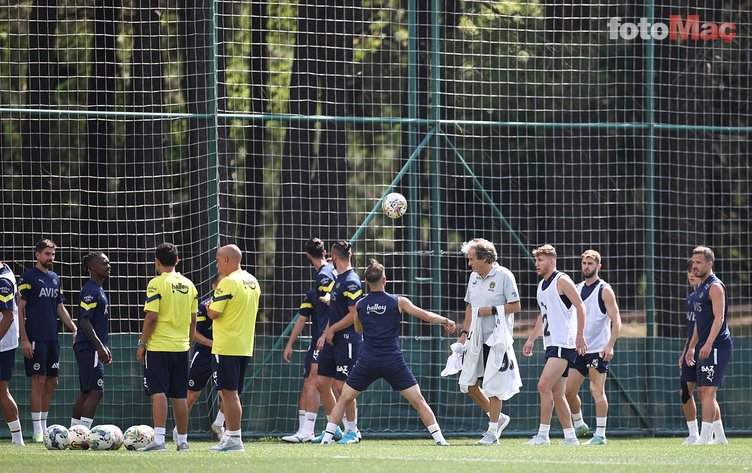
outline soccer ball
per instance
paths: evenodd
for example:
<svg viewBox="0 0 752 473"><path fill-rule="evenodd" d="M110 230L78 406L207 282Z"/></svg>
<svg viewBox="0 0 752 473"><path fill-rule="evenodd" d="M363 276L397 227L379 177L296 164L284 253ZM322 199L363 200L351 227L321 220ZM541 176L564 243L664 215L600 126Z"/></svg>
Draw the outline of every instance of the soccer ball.
<svg viewBox="0 0 752 473"><path fill-rule="evenodd" d="M69 444L69 433L66 427L57 424L53 424L47 428L44 438L44 443L47 449L52 450L63 450L67 448Z"/></svg>
<svg viewBox="0 0 752 473"><path fill-rule="evenodd" d="M126 430L123 435L123 444L127 450L136 450L144 447L151 443L154 439L154 431L150 426L142 425L135 425Z"/></svg>
<svg viewBox="0 0 752 473"><path fill-rule="evenodd" d="M123 434L117 426L111 425L100 425L92 428L88 438L88 442L91 449L96 450L117 450L123 444Z"/></svg>
<svg viewBox="0 0 752 473"><path fill-rule="evenodd" d="M382 206L383 211L386 216L393 219L399 218L403 216L407 209L407 202L404 196L398 193L390 193L384 198Z"/></svg>
<svg viewBox="0 0 752 473"><path fill-rule="evenodd" d="M80 424L72 426L68 429L69 435L69 448L72 450L85 450L89 448L88 438L90 433L89 429L85 426Z"/></svg>

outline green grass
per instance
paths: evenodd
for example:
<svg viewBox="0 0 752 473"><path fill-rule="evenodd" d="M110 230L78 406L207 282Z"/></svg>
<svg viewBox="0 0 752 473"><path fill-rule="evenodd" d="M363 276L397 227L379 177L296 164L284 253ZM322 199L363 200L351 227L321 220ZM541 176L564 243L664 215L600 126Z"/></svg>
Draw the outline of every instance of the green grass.
<svg viewBox="0 0 752 473"><path fill-rule="evenodd" d="M474 445L475 439L450 439L451 448L435 447L428 438L419 440L367 440L357 445L288 445L272 441L246 441L246 452L213 453L206 450L214 443L192 441L190 452L177 454L171 444L169 452L141 453L123 450L102 452L86 451L48 451L41 445L28 445L23 448L12 447L7 439L0 442L0 463L3 471L14 472L31 471L38 473L54 471L157 472L296 472L380 473L409 472L451 473L492 471L496 473L516 472L537 473L544 471L578 473L712 471L752 471L752 438L732 438L729 445L692 446L682 447L680 438L640 439L609 439L609 445L596 447L559 447L557 439L551 447L522 446L522 438L504 438L498 447L479 447Z"/></svg>

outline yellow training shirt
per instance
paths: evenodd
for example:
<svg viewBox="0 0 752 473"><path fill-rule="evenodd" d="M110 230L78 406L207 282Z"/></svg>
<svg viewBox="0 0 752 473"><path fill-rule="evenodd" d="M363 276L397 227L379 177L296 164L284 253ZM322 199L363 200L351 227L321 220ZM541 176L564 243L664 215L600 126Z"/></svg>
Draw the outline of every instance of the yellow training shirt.
<svg viewBox="0 0 752 473"><path fill-rule="evenodd" d="M189 350L190 346L189 338L192 315L198 312L197 289L190 280L176 272L165 272L151 280L147 286L144 312L158 312L158 317L155 329L147 343L148 351L180 352Z"/></svg>
<svg viewBox="0 0 752 473"><path fill-rule="evenodd" d="M252 356L254 343L255 327L261 291L259 284L254 276L243 270L237 270L221 280L215 291L209 308L221 315L213 321L213 342L212 353L229 356Z"/></svg>

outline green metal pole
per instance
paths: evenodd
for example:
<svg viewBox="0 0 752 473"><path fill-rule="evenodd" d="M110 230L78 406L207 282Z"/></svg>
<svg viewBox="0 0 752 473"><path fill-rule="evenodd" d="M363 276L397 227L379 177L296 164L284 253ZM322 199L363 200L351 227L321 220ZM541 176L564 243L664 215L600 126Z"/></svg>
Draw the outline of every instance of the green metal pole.
<svg viewBox="0 0 752 473"><path fill-rule="evenodd" d="M213 0L209 24L211 31L212 46L210 50L211 59L210 82L208 90L208 95L211 119L207 120L209 126L208 141L208 181L209 223L209 237L210 241L209 248L219 248L219 206L218 183L218 162L217 145L218 109L216 89L217 85L217 50L218 40L215 19L218 14L218 0Z"/></svg>
<svg viewBox="0 0 752 473"><path fill-rule="evenodd" d="M441 117L441 59L440 52L441 48L440 27L440 0L432 0L432 22L431 43L432 47L431 60L431 102L432 106L431 117L437 123L433 126L436 133L434 140L432 167L432 204L431 208L432 272L432 311L441 312L442 282L442 236L441 173L442 144L438 135L441 131L439 124Z"/></svg>
<svg viewBox="0 0 752 473"><path fill-rule="evenodd" d="M647 287L646 296L646 313L647 337L654 337L655 309L655 279L654 275L655 269L655 200L654 192L655 178L655 106L654 102L655 84L655 45L652 37L646 42L646 117L648 123L646 149L646 262ZM654 0L649 0L646 5L648 21L653 25L654 19Z"/></svg>
<svg viewBox="0 0 752 473"><path fill-rule="evenodd" d="M417 0L408 0L408 117L410 121L418 118L418 85L417 81L418 69L418 45ZM417 258L416 254L417 248L418 229L420 222L418 212L408 212L406 220L408 258L407 267L407 293L414 299L417 295ZM413 205L416 210L418 209L418 188L417 173L420 164L413 164L412 171L407 173L407 188L409 205ZM412 155L418 144L417 135L420 126L411 122L408 126L408 145Z"/></svg>

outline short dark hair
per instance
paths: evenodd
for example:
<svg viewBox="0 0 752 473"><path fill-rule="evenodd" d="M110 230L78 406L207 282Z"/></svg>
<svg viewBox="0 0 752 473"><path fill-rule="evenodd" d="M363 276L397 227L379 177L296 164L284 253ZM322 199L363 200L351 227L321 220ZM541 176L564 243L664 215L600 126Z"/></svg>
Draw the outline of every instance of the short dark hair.
<svg viewBox="0 0 752 473"><path fill-rule="evenodd" d="M56 243L50 239L40 239L35 245L35 253L38 253L44 251L44 249L49 248L56 249L57 247Z"/></svg>
<svg viewBox="0 0 752 473"><path fill-rule="evenodd" d="M364 276L367 282L371 284L379 283L385 275L385 267L375 259L370 259L369 265L365 271Z"/></svg>
<svg viewBox="0 0 752 473"><path fill-rule="evenodd" d="M90 265L94 263L98 258L102 258L104 255L104 253L100 251L90 251L81 258L81 262L85 270L90 270Z"/></svg>
<svg viewBox="0 0 752 473"><path fill-rule="evenodd" d="M340 257L347 258L349 259L352 255L352 248L351 244L344 240L340 240L332 245L332 252L336 254Z"/></svg>
<svg viewBox="0 0 752 473"><path fill-rule="evenodd" d="M325 253L325 247L323 241L319 238L312 238L308 240L305 246L305 252L313 257L318 258L323 258Z"/></svg>
<svg viewBox="0 0 752 473"><path fill-rule="evenodd" d="M163 265L169 267L173 267L177 264L178 258L178 251L177 246L171 243L166 242L157 246L155 253L156 259Z"/></svg>
<svg viewBox="0 0 752 473"><path fill-rule="evenodd" d="M686 266L687 272L691 272L693 267L693 263L691 258L687 260L687 262Z"/></svg>

